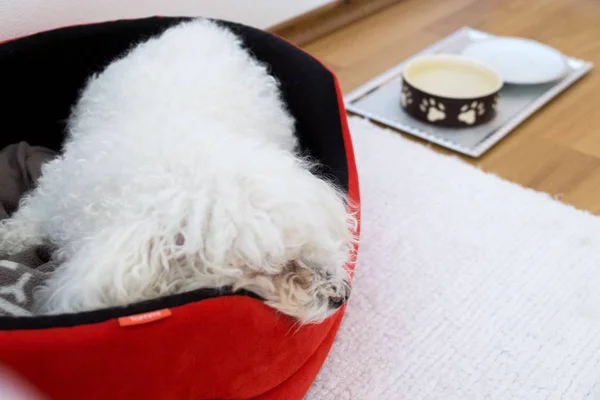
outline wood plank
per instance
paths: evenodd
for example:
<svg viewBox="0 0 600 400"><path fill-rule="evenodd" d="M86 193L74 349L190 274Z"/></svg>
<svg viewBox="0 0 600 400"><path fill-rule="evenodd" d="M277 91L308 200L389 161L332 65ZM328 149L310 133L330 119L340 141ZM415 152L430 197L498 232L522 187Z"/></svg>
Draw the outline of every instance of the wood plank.
<svg viewBox="0 0 600 400"><path fill-rule="evenodd" d="M303 45L322 37L367 16L380 11L403 0L340 0L322 7L270 28L269 31L290 41L298 45Z"/></svg>

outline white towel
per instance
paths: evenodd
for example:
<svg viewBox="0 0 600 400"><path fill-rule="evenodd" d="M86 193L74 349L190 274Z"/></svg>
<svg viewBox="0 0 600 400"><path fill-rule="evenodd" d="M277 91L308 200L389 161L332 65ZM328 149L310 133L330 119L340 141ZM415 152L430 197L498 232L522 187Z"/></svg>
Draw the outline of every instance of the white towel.
<svg viewBox="0 0 600 400"><path fill-rule="evenodd" d="M353 293L344 322L331 353L307 398L311 400L405 400L561 400L600 399L600 219L553 200L550 196L526 189L474 168L454 158L440 155L395 133L381 129L365 121L352 118L351 123L362 192L362 241Z"/></svg>

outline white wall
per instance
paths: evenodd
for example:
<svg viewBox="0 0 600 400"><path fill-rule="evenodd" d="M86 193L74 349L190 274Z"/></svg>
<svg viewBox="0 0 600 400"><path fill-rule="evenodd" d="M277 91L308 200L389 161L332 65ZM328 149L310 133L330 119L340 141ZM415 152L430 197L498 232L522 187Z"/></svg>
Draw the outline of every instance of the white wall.
<svg viewBox="0 0 600 400"><path fill-rule="evenodd" d="M243 23L264 29L326 4L335 0L0 0L0 39L6 39L45 30L73 24L102 21L123 18L132 18L156 15L192 16L205 16L226 19Z"/></svg>

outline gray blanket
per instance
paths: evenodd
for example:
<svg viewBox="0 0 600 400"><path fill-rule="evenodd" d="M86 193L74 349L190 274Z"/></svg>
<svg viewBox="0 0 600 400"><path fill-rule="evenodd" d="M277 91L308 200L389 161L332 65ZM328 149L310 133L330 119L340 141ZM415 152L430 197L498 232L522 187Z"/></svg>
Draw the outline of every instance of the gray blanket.
<svg viewBox="0 0 600 400"><path fill-rule="evenodd" d="M42 284L53 267L43 249L31 249L23 253L8 258L0 256L0 316L27 316L32 314L32 303L34 289ZM20 142L0 150L0 220L7 218L17 209L19 200L24 194L33 187L41 172L41 165L55 156L54 152L46 148L31 146L24 142Z"/></svg>

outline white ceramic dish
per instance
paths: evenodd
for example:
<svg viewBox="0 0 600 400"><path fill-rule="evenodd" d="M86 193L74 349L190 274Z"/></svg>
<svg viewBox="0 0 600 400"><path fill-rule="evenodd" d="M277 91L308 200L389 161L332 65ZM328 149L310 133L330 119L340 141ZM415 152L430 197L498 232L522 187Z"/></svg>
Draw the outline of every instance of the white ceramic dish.
<svg viewBox="0 0 600 400"><path fill-rule="evenodd" d="M533 40L513 37L497 37L471 44L463 49L462 55L479 61L495 69L501 75L504 82L512 84L540 84L555 81L565 76L568 71L567 59L561 52L551 47Z"/></svg>

